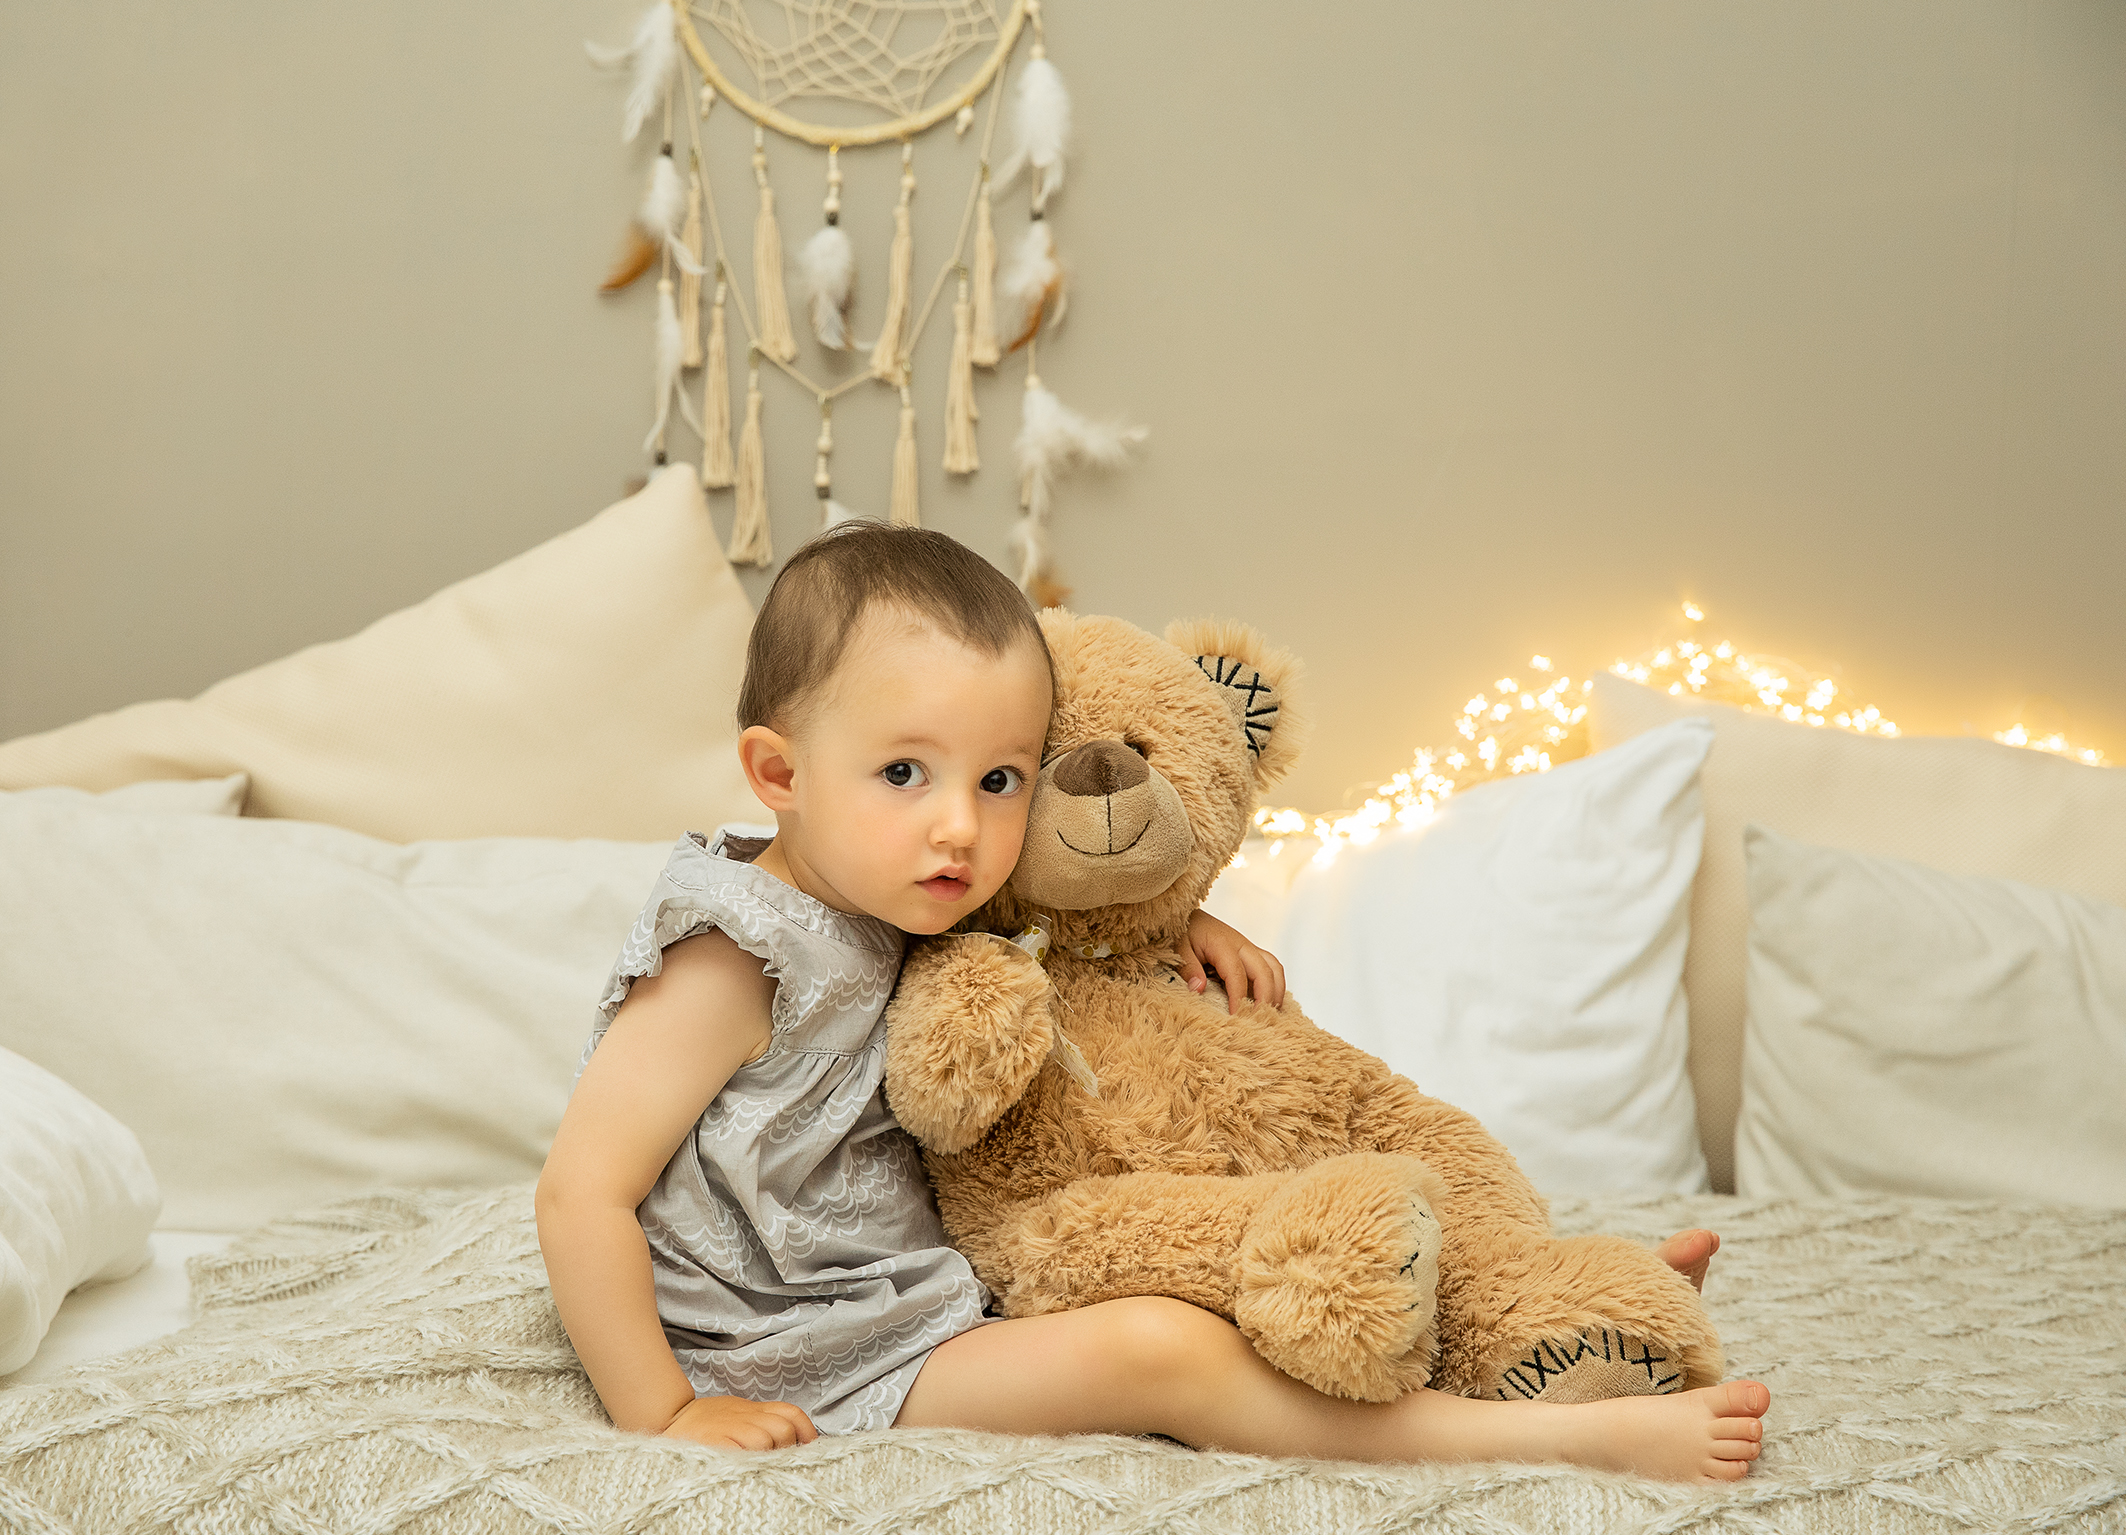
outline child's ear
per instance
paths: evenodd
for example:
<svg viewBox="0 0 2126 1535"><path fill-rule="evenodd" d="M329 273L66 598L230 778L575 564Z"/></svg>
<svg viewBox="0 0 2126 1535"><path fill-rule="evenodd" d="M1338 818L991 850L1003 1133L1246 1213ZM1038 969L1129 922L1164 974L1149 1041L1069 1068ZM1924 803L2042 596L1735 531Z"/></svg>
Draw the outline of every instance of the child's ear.
<svg viewBox="0 0 2126 1535"><path fill-rule="evenodd" d="M755 795L767 809L778 812L794 809L794 753L789 740L768 727L755 725L742 732L738 745L742 768Z"/></svg>
<svg viewBox="0 0 2126 1535"><path fill-rule="evenodd" d="M1294 712L1291 695L1301 669L1295 657L1269 643L1251 626L1222 619L1177 620L1167 628L1164 638L1193 659L1206 678L1219 686L1250 752L1257 788L1267 788L1285 774L1297 757L1306 735L1305 720Z"/></svg>

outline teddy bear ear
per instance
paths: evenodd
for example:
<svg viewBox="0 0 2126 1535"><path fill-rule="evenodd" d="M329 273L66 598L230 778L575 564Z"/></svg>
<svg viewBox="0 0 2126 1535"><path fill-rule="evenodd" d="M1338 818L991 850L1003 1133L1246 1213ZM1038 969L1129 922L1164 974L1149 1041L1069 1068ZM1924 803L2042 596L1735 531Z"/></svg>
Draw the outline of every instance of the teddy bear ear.
<svg viewBox="0 0 2126 1535"><path fill-rule="evenodd" d="M1305 723L1293 708L1292 691L1301 670L1300 663L1287 652L1271 645L1251 626L1222 619L1178 620L1168 627L1164 638L1193 659L1205 676L1220 688L1248 748L1258 788L1266 788L1280 779L1294 762L1304 741Z"/></svg>

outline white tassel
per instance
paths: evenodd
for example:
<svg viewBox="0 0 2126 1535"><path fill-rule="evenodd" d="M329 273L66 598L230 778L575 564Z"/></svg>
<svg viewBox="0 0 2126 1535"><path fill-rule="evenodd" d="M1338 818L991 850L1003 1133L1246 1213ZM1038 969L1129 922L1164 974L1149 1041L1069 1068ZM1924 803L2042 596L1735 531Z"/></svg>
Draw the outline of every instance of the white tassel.
<svg viewBox="0 0 2126 1535"><path fill-rule="evenodd" d="M821 346L834 350L846 350L850 343L847 314L851 300L855 266L854 250L845 232L836 225L824 225L800 249L797 265L809 299L811 324Z"/></svg>
<svg viewBox="0 0 2126 1535"><path fill-rule="evenodd" d="M830 497L822 501L822 529L830 528L840 523L859 520L870 520L863 514L850 509Z"/></svg>
<svg viewBox="0 0 2126 1535"><path fill-rule="evenodd" d="M942 467L949 473L968 474L978 471L979 458L975 425L978 415L972 379L971 336L972 323L968 281L964 272L960 279L958 297L953 307L954 325L946 402L946 441Z"/></svg>
<svg viewBox="0 0 2126 1535"><path fill-rule="evenodd" d="M1052 327L1061 321L1067 303L1062 268L1055 255L1053 236L1046 219L1037 217L1030 223L998 281L998 295L1015 337L1008 350L1016 351L1033 339L1046 317Z"/></svg>
<svg viewBox="0 0 2126 1535"><path fill-rule="evenodd" d="M712 306L704 379L703 419L706 430L704 434L703 485L713 490L733 485L735 474L730 437L731 422L726 311L727 286L720 271Z"/></svg>
<svg viewBox="0 0 2126 1535"><path fill-rule="evenodd" d="M760 325L759 345L762 350L785 363L794 360L798 352L790 323L782 273L783 245L775 208L774 192L767 179L763 130L756 126L752 161L761 199L755 225L754 260L755 298Z"/></svg>
<svg viewBox="0 0 2126 1535"><path fill-rule="evenodd" d="M973 265L973 305L970 359L975 366L994 368L1001 359L995 312L995 292L998 252L992 217L990 184L985 167L977 210L977 224Z"/></svg>
<svg viewBox="0 0 2126 1535"><path fill-rule="evenodd" d="M624 64L631 66L631 80L624 111L623 142L632 142L649 116L661 108L672 85L678 62L678 43L674 10L663 0L658 0L641 18L628 46L616 49L586 42L585 47L593 61L603 67L616 68Z"/></svg>
<svg viewBox="0 0 2126 1535"><path fill-rule="evenodd" d="M1037 43L1018 83L1011 113L1017 142L998 179L1008 186L1022 170L1031 167L1031 205L1037 214L1045 209L1048 198L1062 187L1071 125L1071 101L1059 71L1046 57L1044 49Z"/></svg>
<svg viewBox="0 0 2126 1535"><path fill-rule="evenodd" d="M644 442L644 452L655 450L663 462L663 440L672 403L676 397L683 418L700 433L701 423L695 418L691 402L680 386L683 339L674 296L672 279L666 277L659 280L658 312L655 331L655 385L657 400L655 422Z"/></svg>
<svg viewBox="0 0 2126 1535"><path fill-rule="evenodd" d="M757 361L749 369L746 414L739 447L736 476L735 515L728 557L736 565L767 566L773 558L764 484L764 452L761 421L762 402Z"/></svg>
<svg viewBox="0 0 2126 1535"><path fill-rule="evenodd" d="M680 240L693 259L695 270L682 269L679 297L679 304L683 335L683 367L689 369L700 368L704 362L700 321L702 284L703 232L701 201L701 185L698 171L690 171L687 190L687 213Z"/></svg>
<svg viewBox="0 0 2126 1535"><path fill-rule="evenodd" d="M676 170L670 144L666 143L654 161L650 181L638 210L637 221L647 234L665 247L681 270L699 276L702 272L701 263L681 238L682 219L687 207L687 192Z"/></svg>
<svg viewBox="0 0 2126 1535"><path fill-rule="evenodd" d="M889 519L894 525L919 526L919 469L915 427L915 413L907 386L902 386L899 428L895 449Z"/></svg>
<svg viewBox="0 0 2126 1535"><path fill-rule="evenodd" d="M888 304L887 313L870 362L875 376L897 385L906 384L907 374L903 364L904 334L909 321L912 275L912 237L911 200L916 184L912 169L912 145L904 143L899 198L895 213L895 231L890 250Z"/></svg>

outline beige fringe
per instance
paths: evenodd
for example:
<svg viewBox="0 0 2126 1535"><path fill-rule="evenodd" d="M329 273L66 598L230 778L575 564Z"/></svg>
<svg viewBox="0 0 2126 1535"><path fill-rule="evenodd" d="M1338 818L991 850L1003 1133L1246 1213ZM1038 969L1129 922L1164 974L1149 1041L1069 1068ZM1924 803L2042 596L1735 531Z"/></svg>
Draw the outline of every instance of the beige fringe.
<svg viewBox="0 0 2126 1535"><path fill-rule="evenodd" d="M895 451L889 520L897 525L918 526L920 522L918 501L919 487L919 470L915 432L915 413L909 391L905 385L902 389L899 428Z"/></svg>
<svg viewBox="0 0 2126 1535"><path fill-rule="evenodd" d="M707 489L729 488L735 481L735 469L730 438L731 421L726 310L727 285L720 266L711 313L704 374L703 421L704 430L703 483Z"/></svg>
<svg viewBox="0 0 2126 1535"><path fill-rule="evenodd" d="M739 447L736 474L736 511L728 556L734 565L768 566L773 559L764 483L764 452L761 427L762 398L757 363L749 371L745 421Z"/></svg>
<svg viewBox="0 0 2126 1535"><path fill-rule="evenodd" d="M949 473L970 474L980 469L975 425L978 415L973 386L971 356L971 307L967 278L961 276L958 298L953 307L954 328L946 403L946 441L942 467Z"/></svg>
<svg viewBox="0 0 2126 1535"><path fill-rule="evenodd" d="M996 327L995 286L998 255L993 223L988 173L985 165L982 174L982 185L977 207L977 223L973 267L973 323L970 356L973 365L988 368L996 367L1002 356Z"/></svg>
<svg viewBox="0 0 2126 1535"><path fill-rule="evenodd" d="M797 353L783 280L783 244L775 209L774 189L768 185L763 133L757 126L753 165L760 193L760 203L755 226L754 258L755 298L760 326L759 347L769 355L784 362L793 361Z"/></svg>
<svg viewBox="0 0 2126 1535"><path fill-rule="evenodd" d="M682 328L682 367L689 369L701 367L704 362L700 321L702 289L702 273L688 272L681 268L679 303ZM681 240L697 266L703 263L702 181L697 170L690 171L687 215L682 229Z"/></svg>
<svg viewBox="0 0 2126 1535"><path fill-rule="evenodd" d="M896 385L906 385L908 375L903 364L904 335L909 319L912 278L912 235L911 202L916 183L912 169L912 145L904 143L899 201L895 213L895 231L890 252L888 309L871 360L874 375Z"/></svg>

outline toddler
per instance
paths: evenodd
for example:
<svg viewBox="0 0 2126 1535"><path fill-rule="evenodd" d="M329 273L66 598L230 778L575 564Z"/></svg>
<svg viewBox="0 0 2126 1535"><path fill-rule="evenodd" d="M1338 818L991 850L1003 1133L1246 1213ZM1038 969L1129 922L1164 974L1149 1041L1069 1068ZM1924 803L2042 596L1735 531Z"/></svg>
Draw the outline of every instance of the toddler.
<svg viewBox="0 0 2126 1535"><path fill-rule="evenodd" d="M539 1234L557 1308L593 1385L617 1427L757 1450L885 1426L956 1426L1022 1433L1160 1433L1199 1447L1370 1460L1562 1460L1690 1480L1734 1480L1756 1454L1769 1393L1756 1382L1586 1405L1484 1402L1420 1390L1388 1405L1333 1400L1272 1369L1225 1319L1169 1297L1139 1297L1013 1321L987 1315L990 1295L945 1236L915 1148L884 1102L884 1014L907 935L941 934L999 890L1017 861L1054 699L1049 657L1026 599L987 562L936 532L856 522L813 541L789 560L757 615L739 707L742 767L778 825L772 841L692 836L679 842L606 987L580 1075L537 1189ZM1281 1003L1284 978L1274 959L1199 911L1191 921L1182 970L1198 990L1208 958L1232 999ZM1698 1278L1714 1239L1686 1232L1663 1252Z"/></svg>

